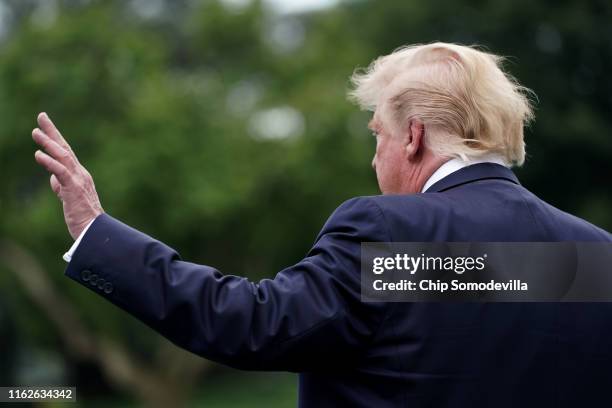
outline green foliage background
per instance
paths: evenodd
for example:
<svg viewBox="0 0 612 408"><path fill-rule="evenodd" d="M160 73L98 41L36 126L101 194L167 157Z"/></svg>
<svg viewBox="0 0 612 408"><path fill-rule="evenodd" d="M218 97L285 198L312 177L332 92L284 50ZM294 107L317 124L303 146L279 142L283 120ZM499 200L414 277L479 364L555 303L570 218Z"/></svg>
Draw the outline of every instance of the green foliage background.
<svg viewBox="0 0 612 408"><path fill-rule="evenodd" d="M303 257L328 215L340 202L353 196L378 193L370 164L374 143L365 126L369 116L345 101L351 71L402 45L438 40L483 45L494 52L508 56L507 69L539 96L535 124L527 131L528 161L517 173L524 184L550 203L612 230L612 137L610 115L612 111L612 3L602 0L526 1L349 1L313 13L281 14L259 2L159 1L161 12L147 16L139 9L146 1L13 1L0 2L4 33L0 47L0 237L24 245L44 266L57 286L93 330L120 340L135 352L147 356L157 336L130 317L63 277L62 253L71 245L56 197L50 191L47 175L35 165L30 134L38 111L48 112L94 177L105 211L177 249L186 260L213 265L224 272L257 279L270 276ZM23 376L20 360L40 350L60 361L69 378L78 378L79 386L102 381L97 370L72 364L52 326L29 300L0 261L0 322L5 354L2 382L10 385ZM282 139L253 131L259 113L279 106L298 114L298 133ZM283 387L276 402L282 406L295 397L294 376L271 377ZM236 393L245 392L262 377L224 370L227 384L240 377ZM99 388L91 387L91 400L98 398ZM215 371L201 379L203 390ZM260 397L268 405L275 400L268 394ZM221 397L213 406L225 406Z"/></svg>

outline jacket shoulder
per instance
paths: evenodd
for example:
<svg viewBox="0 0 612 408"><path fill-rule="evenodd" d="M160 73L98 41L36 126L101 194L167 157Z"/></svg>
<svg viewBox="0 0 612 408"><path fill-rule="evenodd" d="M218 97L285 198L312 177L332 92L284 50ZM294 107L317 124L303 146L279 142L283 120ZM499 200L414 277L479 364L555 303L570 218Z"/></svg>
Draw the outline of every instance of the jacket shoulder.
<svg viewBox="0 0 612 408"><path fill-rule="evenodd" d="M390 240L389 230L382 210L376 198L380 196L358 196L345 201L336 208L326 222L318 238L326 234L333 233L340 233L363 242L382 242Z"/></svg>

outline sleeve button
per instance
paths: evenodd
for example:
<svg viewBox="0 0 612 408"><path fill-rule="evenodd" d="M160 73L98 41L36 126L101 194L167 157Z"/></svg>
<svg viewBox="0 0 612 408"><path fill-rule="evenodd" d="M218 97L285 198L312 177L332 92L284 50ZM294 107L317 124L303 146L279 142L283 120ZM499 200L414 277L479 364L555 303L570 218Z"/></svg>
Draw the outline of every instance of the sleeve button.
<svg viewBox="0 0 612 408"><path fill-rule="evenodd" d="M103 290L104 285L106 281L105 280L105 279L100 277L97 282L97 285L98 289Z"/></svg>
<svg viewBox="0 0 612 408"><path fill-rule="evenodd" d="M86 269L81 271L81 279L86 282L90 280L91 275L91 271Z"/></svg>
<svg viewBox="0 0 612 408"><path fill-rule="evenodd" d="M97 283L98 279L98 275L96 274L91 274L90 279L89 281L90 285L95 286Z"/></svg>
<svg viewBox="0 0 612 408"><path fill-rule="evenodd" d="M114 290L112 283L108 282L107 282L103 285L103 289L104 293L109 294Z"/></svg>

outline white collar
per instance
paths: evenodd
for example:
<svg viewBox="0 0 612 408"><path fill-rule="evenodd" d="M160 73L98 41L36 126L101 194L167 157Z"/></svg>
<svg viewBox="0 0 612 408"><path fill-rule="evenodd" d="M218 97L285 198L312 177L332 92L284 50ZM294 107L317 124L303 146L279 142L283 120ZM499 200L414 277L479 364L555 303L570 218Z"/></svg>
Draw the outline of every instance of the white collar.
<svg viewBox="0 0 612 408"><path fill-rule="evenodd" d="M453 158L441 165L429 178L424 185L421 192L427 191L432 185L451 174L465 167L475 164L482 163L486 163L486 162L499 164L507 167L506 163L500 155L494 154L490 154L477 159L470 159L467 161L457 158Z"/></svg>

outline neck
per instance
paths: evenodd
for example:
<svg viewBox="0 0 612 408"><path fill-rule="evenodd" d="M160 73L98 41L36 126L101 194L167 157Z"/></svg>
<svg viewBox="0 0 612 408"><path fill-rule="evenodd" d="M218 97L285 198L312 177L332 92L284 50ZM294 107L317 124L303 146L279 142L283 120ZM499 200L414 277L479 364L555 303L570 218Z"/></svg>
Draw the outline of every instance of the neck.
<svg viewBox="0 0 612 408"><path fill-rule="evenodd" d="M421 192L425 184L435 171L450 159L446 157L440 157L434 155L430 152L424 154L419 163L412 163L401 179L405 181L402 184L400 194L409 194Z"/></svg>

